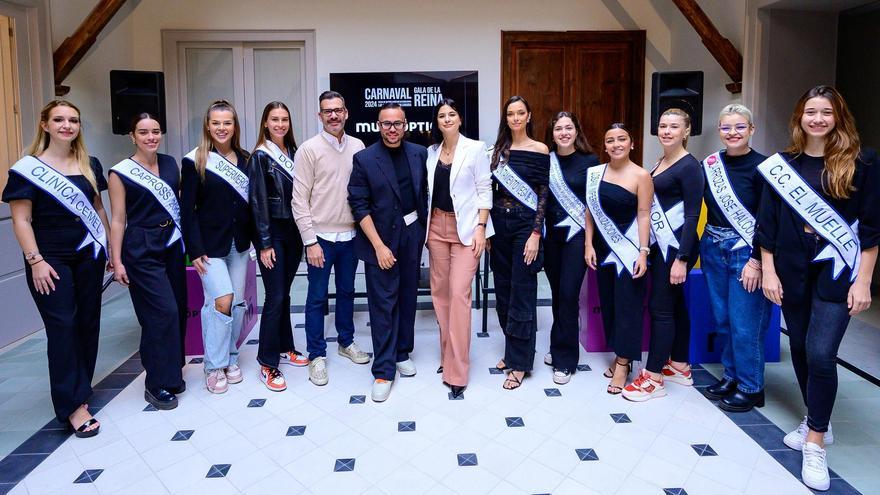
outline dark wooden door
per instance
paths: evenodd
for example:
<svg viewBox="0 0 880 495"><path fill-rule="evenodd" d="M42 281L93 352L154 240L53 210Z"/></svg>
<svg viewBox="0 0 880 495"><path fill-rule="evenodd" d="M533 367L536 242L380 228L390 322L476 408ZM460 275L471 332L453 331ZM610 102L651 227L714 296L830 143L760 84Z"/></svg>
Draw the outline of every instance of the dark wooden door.
<svg viewBox="0 0 880 495"><path fill-rule="evenodd" d="M600 152L605 129L613 122L623 122L632 133L636 148L631 157L641 165L642 136L644 107L645 31L539 32L502 31L502 104L511 95L521 95L528 100L532 108L532 121L537 139L545 141L548 123L555 113L562 110L572 111L576 114L591 145ZM599 153L601 161L607 159L604 153Z"/></svg>

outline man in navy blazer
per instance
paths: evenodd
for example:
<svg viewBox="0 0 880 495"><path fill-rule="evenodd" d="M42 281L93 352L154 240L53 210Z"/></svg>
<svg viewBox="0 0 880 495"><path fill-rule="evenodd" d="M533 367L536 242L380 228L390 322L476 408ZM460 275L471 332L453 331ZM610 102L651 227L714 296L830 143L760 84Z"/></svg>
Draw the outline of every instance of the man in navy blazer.
<svg viewBox="0 0 880 495"><path fill-rule="evenodd" d="M403 376L414 376L417 368L409 356L414 344L414 326L421 255L426 233L427 211L427 195L426 148L404 141L407 124L404 111L399 104L390 103L381 107L378 118L381 140L354 155L352 171L348 188L348 200L358 227L354 247L356 256L365 262L365 272L374 356L372 371L374 378L371 399L380 403L388 398L397 371Z"/></svg>

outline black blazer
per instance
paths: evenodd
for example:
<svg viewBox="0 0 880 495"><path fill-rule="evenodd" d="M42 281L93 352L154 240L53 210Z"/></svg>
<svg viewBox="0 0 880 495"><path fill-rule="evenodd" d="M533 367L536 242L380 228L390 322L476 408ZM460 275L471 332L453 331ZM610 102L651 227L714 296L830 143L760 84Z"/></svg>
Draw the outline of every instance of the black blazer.
<svg viewBox="0 0 880 495"><path fill-rule="evenodd" d="M390 155L380 141L355 154L353 158L353 167L348 188L348 200L355 220L358 224L358 233L355 239L355 253L359 259L372 264L378 264L373 246L360 227L360 221L369 214L383 243L396 255L401 233L404 227L403 215L407 213L402 211L399 184ZM424 229L427 222L427 172L426 168L427 152L425 147L404 141L402 145L404 149L411 173L417 201L418 221Z"/></svg>
<svg viewBox="0 0 880 495"><path fill-rule="evenodd" d="M291 203L293 186L292 180L268 154L258 148L250 157L247 164L247 172L249 179L250 204L255 236L254 243L256 250L260 250L272 247L271 236L271 219L293 220ZM292 228L298 236L299 231L294 223ZM291 158L295 150L290 150Z"/></svg>
<svg viewBox="0 0 880 495"><path fill-rule="evenodd" d="M765 184L762 194L758 214L758 225L756 231L760 246L774 254L774 264L784 290L783 301L799 302L808 301L811 295L808 291L814 281L819 296L824 300L834 302L846 301L850 285L851 270L846 267L837 279L833 278L832 261L826 260L813 264L812 259L828 243L821 238L817 249L809 239L813 235L804 233L804 221L786 204L769 184ZM835 200L821 191L817 191L849 224L859 219L858 234L861 251L880 245L880 172L876 153L865 149L857 160L853 184L856 189L847 200ZM797 158L782 152L782 157L788 161L796 171L800 173L800 164Z"/></svg>
<svg viewBox="0 0 880 495"><path fill-rule="evenodd" d="M237 252L246 251L250 245L251 223L249 204L221 178L207 170L203 181L196 169L193 161L184 157L181 162L181 220L186 250L191 260L206 255L210 258L227 256L233 241ZM246 172L247 155L238 155L237 166L242 172Z"/></svg>

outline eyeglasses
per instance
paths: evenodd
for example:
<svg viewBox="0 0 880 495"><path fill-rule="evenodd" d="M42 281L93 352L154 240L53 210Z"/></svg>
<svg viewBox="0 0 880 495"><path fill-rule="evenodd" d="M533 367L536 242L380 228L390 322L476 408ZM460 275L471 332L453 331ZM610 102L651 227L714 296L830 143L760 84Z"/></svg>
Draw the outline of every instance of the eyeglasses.
<svg viewBox="0 0 880 495"><path fill-rule="evenodd" d="M722 125L718 127L718 128L721 133L728 134L734 132L741 135L745 133L750 127L750 125L744 124L738 124L734 126L726 125Z"/></svg>
<svg viewBox="0 0 880 495"><path fill-rule="evenodd" d="M390 130L392 127L397 130L401 130L405 128L407 122L403 121L380 121L379 124L383 130Z"/></svg>
<svg viewBox="0 0 880 495"><path fill-rule="evenodd" d="M342 115L346 110L344 106L339 108L326 109L322 109L321 108L320 113L325 116L328 117L334 114Z"/></svg>

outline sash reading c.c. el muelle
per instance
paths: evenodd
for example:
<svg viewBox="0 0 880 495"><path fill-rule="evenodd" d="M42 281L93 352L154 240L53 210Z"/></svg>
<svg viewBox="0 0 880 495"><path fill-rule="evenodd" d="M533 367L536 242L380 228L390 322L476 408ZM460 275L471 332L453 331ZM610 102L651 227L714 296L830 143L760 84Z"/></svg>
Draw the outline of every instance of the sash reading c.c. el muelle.
<svg viewBox="0 0 880 495"><path fill-rule="evenodd" d="M207 156L205 169L211 172L220 178L230 186L245 202L249 202L249 194L248 190L249 180L247 175L243 172L234 164L224 157L214 151L210 151ZM195 148L184 157L191 160L195 163L197 149L199 148Z"/></svg>
<svg viewBox="0 0 880 495"><path fill-rule="evenodd" d="M571 240L577 234L584 229L584 221L586 206L582 203L574 192L570 188L566 182L557 156L555 152L550 152L550 164L549 187L557 201L567 213L567 217L555 225L558 227L568 227L567 241Z"/></svg>
<svg viewBox="0 0 880 495"><path fill-rule="evenodd" d="M150 192L171 217L175 225L172 235L165 245L169 246L179 239L181 242L181 248L184 249L181 226L180 209L176 191L167 183L158 176L154 174L132 159L128 158L123 160L110 169L125 177Z"/></svg>
<svg viewBox="0 0 880 495"><path fill-rule="evenodd" d="M756 224L755 218L745 207L736 194L728 177L721 155L721 151L713 153L702 162L708 182L709 189L713 198L724 216L740 237L733 247L734 250L752 245Z"/></svg>
<svg viewBox="0 0 880 495"><path fill-rule="evenodd" d="M533 210L537 212L538 196L529 184L524 180L509 166L502 162L492 173L498 182L523 204Z"/></svg>
<svg viewBox="0 0 880 495"><path fill-rule="evenodd" d="M257 148L269 155L289 177L292 182L294 179L294 161L289 157L273 142L267 140Z"/></svg>
<svg viewBox="0 0 880 495"><path fill-rule="evenodd" d="M80 219L88 232L76 249L78 251L86 246L91 244L93 248L93 257L97 258L102 249L107 255L107 236L102 220L85 193L64 175L32 155L27 155L19 160L9 170L18 174L38 188L51 196L61 205Z"/></svg>
<svg viewBox="0 0 880 495"><path fill-rule="evenodd" d="M858 220L850 224L809 185L791 165L777 152L758 166L759 172L785 203L797 213L815 232L829 243L817 255L812 261L832 260L832 268L834 280L838 278L845 267L850 267L850 282L854 281L858 273L861 257L861 250L858 235Z"/></svg>
<svg viewBox="0 0 880 495"><path fill-rule="evenodd" d="M599 195L599 188L608 164L588 168L587 175L586 201L595 225L611 251L602 264L615 264L618 277L624 269L632 276L634 267L640 253L637 246L638 240L634 240L626 234L620 231L615 223L603 210ZM631 230L637 237L637 229L628 228L628 234Z"/></svg>

